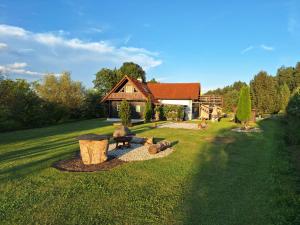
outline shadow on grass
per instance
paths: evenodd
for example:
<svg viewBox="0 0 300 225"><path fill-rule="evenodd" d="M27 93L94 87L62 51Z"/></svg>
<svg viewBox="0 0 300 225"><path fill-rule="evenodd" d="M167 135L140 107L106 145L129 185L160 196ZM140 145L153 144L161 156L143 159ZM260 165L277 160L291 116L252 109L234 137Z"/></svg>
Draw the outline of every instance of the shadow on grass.
<svg viewBox="0 0 300 225"><path fill-rule="evenodd" d="M93 129L106 127L112 125L112 122L95 119L91 119L93 120L87 120L74 122L63 124L55 125L47 127L30 129L24 130L14 131L10 132L0 133L0 144L8 144L15 141L26 141L32 139L38 138L42 138L54 136L67 134L69 133L80 132Z"/></svg>
<svg viewBox="0 0 300 225"><path fill-rule="evenodd" d="M42 159L33 160L29 162L25 163L21 163L15 166L9 167L1 170L0 175L0 181L3 185L6 182L11 181L16 179L20 179L24 178L28 175L38 174L41 170L48 168L55 162L73 154L75 153L73 152L67 152L63 151L65 152L60 152L56 154L48 155L47 157L43 157Z"/></svg>
<svg viewBox="0 0 300 225"><path fill-rule="evenodd" d="M77 144L78 141L74 140L71 139L73 138L66 138L58 140L50 141L49 141L45 143L41 143L41 145L37 145L32 147L26 148L20 148L13 151L8 151L4 153L0 154L0 163L6 163L12 161L41 156L52 152L56 149L69 147L69 146Z"/></svg>
<svg viewBox="0 0 300 225"><path fill-rule="evenodd" d="M0 173L0 180L2 184L6 181L23 178L29 175L38 173L44 169L49 168L55 162L75 154L79 151L79 146L78 142L75 138L78 134L63 136L66 134L78 131L82 132L87 131L86 133L91 133L90 130L111 125L111 122L97 121L92 120L84 123L82 121L77 123L72 123L45 128L10 132L10 135L21 135L21 137L10 137L9 140L3 141L1 139L1 144L6 143L17 143L23 140L29 141L32 137L32 142L27 145L31 147L24 147L20 144L16 149L0 151L0 166L2 166ZM153 129L153 128L147 126L135 127L137 128L132 130L137 134ZM112 132L107 132L103 134L112 136ZM52 135L58 136L57 138L50 140ZM156 137L155 140L163 140L163 138ZM175 141L172 145L176 145ZM47 140L42 138L47 137ZM5 133L7 136L9 133Z"/></svg>
<svg viewBox="0 0 300 225"><path fill-rule="evenodd" d="M273 224L279 217L283 221L287 221L286 211L290 212L291 208L283 210L274 205L274 201L278 198L278 193L274 193L274 189L281 187L274 187L272 167L274 169L274 157L276 157L276 153L282 146L282 133L280 132L281 126L275 121L266 120L260 122L259 126L265 131L261 133L235 133L227 129L221 130L215 135L225 137L234 137L235 141L231 143L207 142L206 148L202 148L198 155L190 177L187 181L183 204L178 207L184 208L184 216L182 220L183 224Z"/></svg>

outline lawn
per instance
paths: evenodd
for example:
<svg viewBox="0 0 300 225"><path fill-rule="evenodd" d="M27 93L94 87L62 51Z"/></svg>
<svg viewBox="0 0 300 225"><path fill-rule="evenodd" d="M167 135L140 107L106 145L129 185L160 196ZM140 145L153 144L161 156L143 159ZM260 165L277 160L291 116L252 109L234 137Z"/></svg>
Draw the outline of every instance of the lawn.
<svg viewBox="0 0 300 225"><path fill-rule="evenodd" d="M284 143L282 125L279 120L264 120L258 125L265 131L262 133L243 134L230 131L233 124L227 121L211 124L208 130L202 131L175 129L152 129L150 124L136 126L131 129L140 136L153 136L176 142L174 146L175 152L165 158L139 162L126 163L109 171L89 173L71 173L58 171L50 166L55 162L71 156L80 149L74 137L86 133L97 133L101 134L112 133L113 127L110 123L96 119L48 127L0 134L0 224L159 224L282 224L294 224L300 220L296 218L299 197L296 193L296 185L295 174ZM233 139L233 143L224 143L220 141L213 141L215 137L227 137Z"/></svg>

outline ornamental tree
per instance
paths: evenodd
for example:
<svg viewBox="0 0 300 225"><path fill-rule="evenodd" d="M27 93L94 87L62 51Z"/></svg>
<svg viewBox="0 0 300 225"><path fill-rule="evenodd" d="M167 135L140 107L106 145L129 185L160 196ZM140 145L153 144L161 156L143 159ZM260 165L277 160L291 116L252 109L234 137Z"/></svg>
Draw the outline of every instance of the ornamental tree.
<svg viewBox="0 0 300 225"><path fill-rule="evenodd" d="M247 128L248 121L250 120L251 116L251 102L250 93L250 89L248 86L244 86L241 90L239 99L237 113L236 115L239 121L241 121L245 129L246 128Z"/></svg>
<svg viewBox="0 0 300 225"><path fill-rule="evenodd" d="M146 103L144 114L144 118L145 122L150 122L152 118L152 107L150 98L149 97Z"/></svg>
<svg viewBox="0 0 300 225"><path fill-rule="evenodd" d="M125 126L129 126L131 123L131 113L130 104L127 102L129 101L123 100L120 105L119 110L119 116L121 120L123 125Z"/></svg>

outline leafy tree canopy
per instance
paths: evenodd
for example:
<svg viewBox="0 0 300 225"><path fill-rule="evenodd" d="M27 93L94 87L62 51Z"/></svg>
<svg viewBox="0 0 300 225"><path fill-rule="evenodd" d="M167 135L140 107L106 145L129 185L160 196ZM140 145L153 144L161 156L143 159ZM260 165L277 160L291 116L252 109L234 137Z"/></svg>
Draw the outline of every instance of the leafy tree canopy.
<svg viewBox="0 0 300 225"><path fill-rule="evenodd" d="M101 69L100 71L96 73L96 79L93 81L94 85L94 89L95 87L102 95L102 96L109 92L125 75L129 76L133 78L137 79L141 78L144 83L146 80L145 71L139 65L132 62L126 62L118 69L113 69L113 70L106 68Z"/></svg>
<svg viewBox="0 0 300 225"><path fill-rule="evenodd" d="M234 82L232 85L226 86L223 88L219 88L215 90L209 91L205 94L212 95L221 95L223 98L224 102L224 106L223 110L226 112L232 112L237 106L239 98L239 93L242 87L247 85L246 83L241 81L236 81L238 82Z"/></svg>
<svg viewBox="0 0 300 225"><path fill-rule="evenodd" d="M82 82L72 81L69 72L63 72L60 76L56 76L53 74L49 74L44 77L42 83L36 84L36 89L39 96L48 101L53 103L57 103L71 109L80 108L84 102L85 96L85 90L81 83Z"/></svg>
<svg viewBox="0 0 300 225"><path fill-rule="evenodd" d="M157 79L153 78L147 82L150 83L157 83L159 82L155 80Z"/></svg>
<svg viewBox="0 0 300 225"><path fill-rule="evenodd" d="M142 68L142 67L137 64L136 64L132 62L126 62L119 68L120 74L121 72L122 77L126 75L127 75L136 79L142 79L142 82L146 82L146 79L145 72Z"/></svg>
<svg viewBox="0 0 300 225"><path fill-rule="evenodd" d="M279 111L280 109L280 101L278 93L278 87L276 78L269 75L264 71L262 71L255 75L253 80L250 83L251 90L251 94L253 106L259 113L275 113Z"/></svg>

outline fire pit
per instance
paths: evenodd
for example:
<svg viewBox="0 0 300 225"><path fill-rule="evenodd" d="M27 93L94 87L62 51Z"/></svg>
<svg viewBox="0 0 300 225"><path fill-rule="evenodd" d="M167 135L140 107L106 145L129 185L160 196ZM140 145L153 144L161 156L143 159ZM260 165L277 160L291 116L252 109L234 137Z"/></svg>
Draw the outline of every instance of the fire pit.
<svg viewBox="0 0 300 225"><path fill-rule="evenodd" d="M116 148L121 147L127 147L127 148L131 147L130 142L131 142L134 135L128 128L129 127L121 126L114 131L113 135L114 139L116 142ZM123 143L123 145L121 146L119 146L119 143Z"/></svg>
<svg viewBox="0 0 300 225"><path fill-rule="evenodd" d="M116 148L125 147L129 148L130 147L131 147L130 143L132 140L133 136L124 136L120 137L114 137L114 139L116 142ZM119 143L123 143L123 145L121 146L119 146Z"/></svg>

